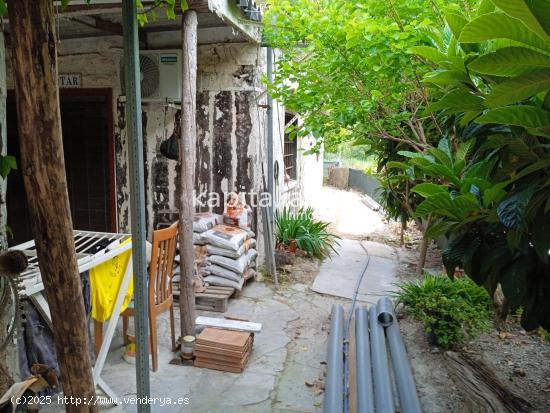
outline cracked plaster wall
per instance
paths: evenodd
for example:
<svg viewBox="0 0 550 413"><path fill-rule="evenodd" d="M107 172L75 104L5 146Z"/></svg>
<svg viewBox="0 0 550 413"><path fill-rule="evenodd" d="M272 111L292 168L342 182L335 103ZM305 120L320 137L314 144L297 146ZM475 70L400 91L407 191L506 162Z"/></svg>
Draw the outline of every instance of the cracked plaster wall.
<svg viewBox="0 0 550 413"><path fill-rule="evenodd" d="M266 138L266 96L260 83L261 71L265 68L265 49L249 43L224 43L202 44L199 37L198 62L197 114L197 146L196 193L215 192L221 197L231 191L259 193L263 188L262 169L267 173L265 162L267 157ZM59 44L59 73L81 73L82 88L112 88L112 102L115 157L117 227L120 232L130 231L128 151L124 101L118 98L121 94L119 62L122 56L122 39L118 37L107 37L99 39L67 40ZM160 144L173 133L176 109L157 103L143 103L143 112L147 223L149 238L156 223L159 211L177 209L179 173L177 162L167 159L160 154ZM294 196L304 201L304 178L314 165L306 166L311 157L299 154L298 184L291 190L285 189L282 173L276 186L275 204L282 205ZM284 109L276 104L274 109L276 121L274 127L274 156L282 171ZM159 35L149 41L157 49L175 49L180 36ZM255 209L255 224L260 252L263 252L261 224L259 209ZM210 40L216 37L203 29L199 35ZM257 203L257 199L247 196L247 202ZM231 34L220 31L225 40ZM212 208L198 206L197 210L207 210ZM218 213L222 208L213 208Z"/></svg>

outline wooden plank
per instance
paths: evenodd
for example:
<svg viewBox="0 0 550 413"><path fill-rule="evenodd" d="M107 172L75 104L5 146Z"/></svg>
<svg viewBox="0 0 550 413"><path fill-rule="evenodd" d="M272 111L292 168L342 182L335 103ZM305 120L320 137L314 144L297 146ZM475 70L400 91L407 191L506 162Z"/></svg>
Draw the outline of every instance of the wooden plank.
<svg viewBox="0 0 550 413"><path fill-rule="evenodd" d="M195 360L195 367L207 368L226 372L236 373L240 373L242 372L244 368L242 367L223 366L213 363L209 363L197 360Z"/></svg>
<svg viewBox="0 0 550 413"><path fill-rule="evenodd" d="M196 304L195 308L198 310L205 311L218 312L222 313L226 311L227 311L227 302L223 301L219 301L218 303L208 304Z"/></svg>
<svg viewBox="0 0 550 413"><path fill-rule="evenodd" d="M245 352L243 355L239 356L228 355L222 354L210 353L196 352L195 350L195 355L196 359L207 362L218 362L230 365L241 366L243 365L244 360L248 358L249 351Z"/></svg>
<svg viewBox="0 0 550 413"><path fill-rule="evenodd" d="M214 328L205 328L197 338L196 343L199 344L205 344L211 346L227 349L236 350L243 350L246 346L250 338L251 333L239 331L226 330Z"/></svg>
<svg viewBox="0 0 550 413"><path fill-rule="evenodd" d="M206 326L238 331L242 331L256 333L260 333L262 328L262 323L247 322L208 317L200 316L196 318L196 325Z"/></svg>
<svg viewBox="0 0 550 413"><path fill-rule="evenodd" d="M227 355L237 356L241 357L249 351L253 344L253 337L251 336L247 342L243 349L236 350L221 348L219 346L203 344L195 344L195 352L220 354Z"/></svg>
<svg viewBox="0 0 550 413"><path fill-rule="evenodd" d="M243 361L240 367L233 366L223 362L195 359L195 367L201 367L230 372L237 373L241 373L246 365L250 356L249 352L248 355Z"/></svg>
<svg viewBox="0 0 550 413"><path fill-rule="evenodd" d="M196 299L199 298L204 298L223 299L227 299L228 297L228 296L223 294L217 293L212 293L206 292L204 293L200 293L196 295Z"/></svg>
<svg viewBox="0 0 550 413"><path fill-rule="evenodd" d="M357 400L356 361L357 353L356 344L355 325L356 319L353 317L349 327L348 361L349 371L348 389L349 399L349 413L357 413Z"/></svg>

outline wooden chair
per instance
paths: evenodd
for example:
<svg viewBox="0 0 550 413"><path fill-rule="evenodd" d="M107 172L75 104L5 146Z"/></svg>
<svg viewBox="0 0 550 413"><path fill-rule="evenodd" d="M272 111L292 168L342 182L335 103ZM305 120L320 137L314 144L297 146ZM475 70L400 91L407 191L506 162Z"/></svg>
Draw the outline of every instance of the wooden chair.
<svg viewBox="0 0 550 413"><path fill-rule="evenodd" d="M178 230L178 223L176 222L168 228L154 231L153 235L151 261L149 267L148 298L149 332L153 371L158 371L157 326L157 316L167 311L170 313L170 324L172 351L176 350L175 331L175 325L172 290L172 282ZM123 329L124 343L128 344L129 342L127 334L130 317L134 316L135 312L133 306L129 306L121 315L123 319Z"/></svg>

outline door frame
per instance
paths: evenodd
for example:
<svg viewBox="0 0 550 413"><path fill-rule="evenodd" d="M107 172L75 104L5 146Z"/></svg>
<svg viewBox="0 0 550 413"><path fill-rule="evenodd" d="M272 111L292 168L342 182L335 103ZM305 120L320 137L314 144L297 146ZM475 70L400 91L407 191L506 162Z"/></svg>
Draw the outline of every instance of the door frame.
<svg viewBox="0 0 550 413"><path fill-rule="evenodd" d="M110 218L110 222L109 226L111 232L118 232L117 213L116 190L116 185L115 164L116 160L114 136L113 109L113 95L112 88L59 88L60 101L63 96L79 97L94 96L100 96L105 98L107 130L107 149L108 165L110 208L109 214ZM15 101L15 90L9 89L7 99Z"/></svg>

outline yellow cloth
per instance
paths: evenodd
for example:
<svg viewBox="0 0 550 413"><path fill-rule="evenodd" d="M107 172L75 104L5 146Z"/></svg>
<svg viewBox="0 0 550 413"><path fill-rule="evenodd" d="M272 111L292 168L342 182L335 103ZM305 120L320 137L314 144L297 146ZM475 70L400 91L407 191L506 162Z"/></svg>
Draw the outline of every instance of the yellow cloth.
<svg viewBox="0 0 550 413"><path fill-rule="evenodd" d="M93 318L100 322L104 322L110 318L112 314L117 296L131 255L131 248L129 250L101 264L90 269L91 297L92 308L91 313ZM121 310L122 313L128 306L131 300L133 293L133 276L130 281ZM131 242L131 238L121 243L119 247Z"/></svg>

